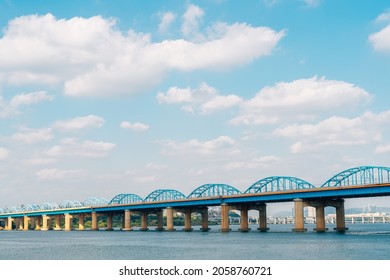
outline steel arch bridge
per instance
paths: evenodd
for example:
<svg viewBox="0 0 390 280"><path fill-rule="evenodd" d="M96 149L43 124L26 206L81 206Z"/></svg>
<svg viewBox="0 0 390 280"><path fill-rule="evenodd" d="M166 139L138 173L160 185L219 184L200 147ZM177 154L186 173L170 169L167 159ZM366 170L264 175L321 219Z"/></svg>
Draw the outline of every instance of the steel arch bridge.
<svg viewBox="0 0 390 280"><path fill-rule="evenodd" d="M238 194L241 194L241 191L229 185L223 184L205 184L195 189L187 198L194 198L207 197L226 196Z"/></svg>
<svg viewBox="0 0 390 280"><path fill-rule="evenodd" d="M144 200L144 202L163 201L173 200L184 199L187 197L182 193L176 190L170 189L158 189L149 194Z"/></svg>
<svg viewBox="0 0 390 280"><path fill-rule="evenodd" d="M132 204L136 203L143 202L143 199L139 196L135 194L117 194L108 204L108 205L121 204Z"/></svg>
<svg viewBox="0 0 390 280"><path fill-rule="evenodd" d="M66 208L76 208L83 207L83 204L81 202L74 200L64 200L59 206L59 208L63 209Z"/></svg>
<svg viewBox="0 0 390 280"><path fill-rule="evenodd" d="M101 206L108 205L109 201L103 198L89 197L81 204L84 206Z"/></svg>
<svg viewBox="0 0 390 280"><path fill-rule="evenodd" d="M299 178L286 176L273 176L271 177L267 177L262 179L255 183L247 189L244 193L256 193L273 192L277 191L298 190L315 188L315 186L308 182Z"/></svg>
<svg viewBox="0 0 390 280"><path fill-rule="evenodd" d="M42 210L51 210L58 209L60 208L58 204L54 203L46 203L48 202L44 203L38 207Z"/></svg>
<svg viewBox="0 0 390 280"><path fill-rule="evenodd" d="M37 211L41 209L40 205L34 204L30 204L26 205L22 207L24 211Z"/></svg>
<svg viewBox="0 0 390 280"><path fill-rule="evenodd" d="M337 174L324 183L321 187L352 186L373 184L390 183L390 167L370 166L359 166L361 167L356 167L345 170Z"/></svg>

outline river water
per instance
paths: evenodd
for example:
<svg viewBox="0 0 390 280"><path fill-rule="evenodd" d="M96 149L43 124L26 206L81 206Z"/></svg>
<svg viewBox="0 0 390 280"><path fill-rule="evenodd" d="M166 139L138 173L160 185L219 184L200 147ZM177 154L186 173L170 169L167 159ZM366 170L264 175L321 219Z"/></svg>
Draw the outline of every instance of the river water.
<svg viewBox="0 0 390 280"><path fill-rule="evenodd" d="M194 259L199 260L257 259L280 260L375 260L390 260L390 224L347 224L349 230L343 234L332 231L334 225L328 225L329 231L325 233L317 233L312 231L313 225L307 225L308 231L304 233L298 233L292 232L293 225L270 225L270 229L267 233L258 232L255 225L248 233L239 232L237 226L231 226L232 231L228 233L221 233L215 225L209 232L200 232L194 225L194 232L183 232L179 226L175 232L160 232L152 230L145 232L135 230L128 232L118 230L110 231L79 231L75 230L70 232L58 231L0 231L0 259L5 260L112 260L149 260L153 259L182 260Z"/></svg>

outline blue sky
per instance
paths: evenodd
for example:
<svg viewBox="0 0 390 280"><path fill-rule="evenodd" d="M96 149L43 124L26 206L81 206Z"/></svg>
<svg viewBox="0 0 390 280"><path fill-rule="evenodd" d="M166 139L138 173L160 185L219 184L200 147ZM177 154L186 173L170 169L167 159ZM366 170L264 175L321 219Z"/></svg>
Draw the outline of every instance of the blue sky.
<svg viewBox="0 0 390 280"><path fill-rule="evenodd" d="M243 191L260 178L276 175L297 176L318 186L341 170L362 165L389 165L390 143L389 133L390 105L390 6L388 1L273 0L241 1L215 0L191 1L71 1L7 1L0 1L0 207L30 203L59 202L65 199L83 200L90 196L111 198L120 193L136 193L144 197L157 188L174 188L186 194L204 183L227 183ZM385 206L389 199L366 200L349 201L348 207L372 203Z"/></svg>

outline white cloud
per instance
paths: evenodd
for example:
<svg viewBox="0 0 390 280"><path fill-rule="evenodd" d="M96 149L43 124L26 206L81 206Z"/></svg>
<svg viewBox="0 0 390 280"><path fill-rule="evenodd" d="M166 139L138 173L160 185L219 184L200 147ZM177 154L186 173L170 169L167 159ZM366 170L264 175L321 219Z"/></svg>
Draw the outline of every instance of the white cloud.
<svg viewBox="0 0 390 280"><path fill-rule="evenodd" d="M390 153L390 144L386 144L388 145L378 145L375 150L375 151L377 154Z"/></svg>
<svg viewBox="0 0 390 280"><path fill-rule="evenodd" d="M369 39L370 42L375 50L379 52L390 52L390 24L384 28L376 33L370 34Z"/></svg>
<svg viewBox="0 0 390 280"><path fill-rule="evenodd" d="M233 161L227 164L225 168L230 171L231 170L236 170L243 169L247 170L248 169L255 169L262 168L260 169L268 168L275 165L276 164L280 161L280 158L271 155L269 156L265 156L251 159L247 161Z"/></svg>
<svg viewBox="0 0 390 280"><path fill-rule="evenodd" d="M44 91L40 91L38 92L25 93L19 94L14 96L10 101L6 100L0 95L0 118L6 118L20 113L19 108L22 106L26 105L30 105L39 103L43 101L49 101L53 100L53 96L49 95Z"/></svg>
<svg viewBox="0 0 390 280"><path fill-rule="evenodd" d="M9 150L5 149L7 148L0 147L0 160L4 160L4 159L8 158L9 154L10 154Z"/></svg>
<svg viewBox="0 0 390 280"><path fill-rule="evenodd" d="M172 70L187 71L202 69L224 69L244 64L263 56L270 55L278 43L284 35L284 31L277 32L267 27L253 27L244 23L227 24L219 23L208 28L209 31L201 42L196 43L182 39L151 42L151 34L144 34L129 30L126 34L118 31L115 20L98 16L87 18L56 19L52 14L42 16L34 15L15 18L9 22L0 39L0 68L5 83L22 84L30 83L64 85L64 94L71 96L109 96L133 94L148 89L161 81L166 73ZM200 15L191 4L185 17L187 33L195 28Z"/></svg>
<svg viewBox="0 0 390 280"><path fill-rule="evenodd" d="M61 170L54 168L46 168L36 172L36 174L39 180L45 180L60 179L78 176L82 173L82 170Z"/></svg>
<svg viewBox="0 0 390 280"><path fill-rule="evenodd" d="M268 7L272 7L278 3L278 0L263 0L264 5Z"/></svg>
<svg viewBox="0 0 390 280"><path fill-rule="evenodd" d="M114 149L116 145L112 143L104 142L100 141L96 142L88 140L87 141L79 142L75 139L71 138L67 138L62 140L60 144L54 146L45 152L46 156L59 157L89 157L91 158L104 157L108 156L109 152Z"/></svg>
<svg viewBox="0 0 390 280"><path fill-rule="evenodd" d="M193 4L189 4L186 11L183 17L183 23L181 28L182 32L186 37L190 37L195 38L195 40L199 39L203 37L199 32L199 28L200 22L204 16L205 14L203 10L199 7Z"/></svg>
<svg viewBox="0 0 390 280"><path fill-rule="evenodd" d="M147 183L154 182L156 180L156 176L151 175L149 176L142 176L134 177L134 181L138 182L139 183Z"/></svg>
<svg viewBox="0 0 390 280"><path fill-rule="evenodd" d="M186 142L178 142L170 140L162 141L162 143L164 146L164 153L176 155L181 154L189 154L210 155L214 155L218 153L222 153L226 155L235 155L241 152L235 147L236 141L230 137L226 136L220 136L220 137L206 141L200 141L197 139L193 139Z"/></svg>
<svg viewBox="0 0 390 280"><path fill-rule="evenodd" d="M90 115L82 117L77 117L72 119L60 121L55 122L52 127L56 129L67 131L72 131L79 130L92 127L99 127L103 126L104 122L104 119L100 117L93 115Z"/></svg>
<svg viewBox="0 0 390 280"><path fill-rule="evenodd" d="M164 34L167 33L171 25L175 19L177 17L171 12L167 12L161 15L161 21L158 28L159 32L160 33Z"/></svg>
<svg viewBox="0 0 390 280"><path fill-rule="evenodd" d="M206 114L210 114L217 111L227 109L236 106L242 102L241 98L235 95L219 95L218 91L214 88L210 86L203 82L198 88L194 89L188 87L186 88L181 88L173 87L169 88L167 92L158 92L157 97L159 103L176 104L183 104L182 109L188 112L195 113Z"/></svg>
<svg viewBox="0 0 390 280"><path fill-rule="evenodd" d="M286 119L290 121L299 120L311 119L319 114L324 113L333 114L338 111L345 111L346 106L352 108L360 104L370 101L370 94L363 89L353 84L342 81L332 80L328 80L324 78L315 77L307 79L301 79L290 82L278 82L275 86L263 88L255 97L242 103L241 108L241 113L230 122L233 124L267 124L280 122Z"/></svg>
<svg viewBox="0 0 390 280"><path fill-rule="evenodd" d="M153 162L149 162L146 166L147 169L154 170L165 170L169 167L167 165L163 164L158 164Z"/></svg>
<svg viewBox="0 0 390 280"><path fill-rule="evenodd" d="M278 43L285 34L285 31L276 32L268 27L253 27L244 23L237 23L230 25L223 23L217 23L209 29L209 37L200 43L195 43L183 40L169 41L165 41L154 46L155 51L165 54L165 60L170 68L183 71L188 71L200 69L208 69L225 70L232 67L245 64L260 57L270 55Z"/></svg>
<svg viewBox="0 0 390 280"><path fill-rule="evenodd" d="M23 105L27 105L39 103L43 101L49 101L53 100L53 96L48 95L45 91L41 91L37 92L27 93L17 95L12 98L10 102L10 105L15 107Z"/></svg>
<svg viewBox="0 0 390 280"><path fill-rule="evenodd" d="M185 103L192 102L193 100L193 90L187 87L187 88L170 87L166 93L160 92L157 94L157 98L159 103L165 103L170 104Z"/></svg>
<svg viewBox="0 0 390 280"><path fill-rule="evenodd" d="M289 125L283 128L276 129L273 134L279 136L297 141L291 145L290 150L293 153L301 153L317 151L324 149L326 147L334 147L356 145L361 145L373 142L381 141L383 132L389 124L390 111L386 111L378 114L368 112L359 117L355 118L332 117L324 120L316 124L299 124Z"/></svg>
<svg viewBox="0 0 390 280"><path fill-rule="evenodd" d="M23 161L25 164L34 166L37 165L45 165L52 164L56 162L56 159L52 158L36 157L28 159L27 159Z"/></svg>
<svg viewBox="0 0 390 280"><path fill-rule="evenodd" d="M145 131L149 129L149 126L145 124L139 122L133 123L131 123L127 121L123 121L122 123L121 121L120 127L125 129L129 129L135 131Z"/></svg>
<svg viewBox="0 0 390 280"><path fill-rule="evenodd" d="M52 134L52 129L50 128L46 128L34 130L35 129L25 128L21 128L20 131L12 136L12 139L18 142L20 142L28 144L32 144L42 142L46 142L51 140L55 137Z"/></svg>
<svg viewBox="0 0 390 280"><path fill-rule="evenodd" d="M323 0L303 0L308 7L316 7L320 5L322 1Z"/></svg>
<svg viewBox="0 0 390 280"><path fill-rule="evenodd" d="M379 15L376 19L378 22L390 22L390 11L383 13Z"/></svg>
<svg viewBox="0 0 390 280"><path fill-rule="evenodd" d="M241 103L242 99L239 97L235 95L229 95L225 96L216 96L212 99L201 105L201 113L206 114L211 113L215 111L227 109L235 106Z"/></svg>

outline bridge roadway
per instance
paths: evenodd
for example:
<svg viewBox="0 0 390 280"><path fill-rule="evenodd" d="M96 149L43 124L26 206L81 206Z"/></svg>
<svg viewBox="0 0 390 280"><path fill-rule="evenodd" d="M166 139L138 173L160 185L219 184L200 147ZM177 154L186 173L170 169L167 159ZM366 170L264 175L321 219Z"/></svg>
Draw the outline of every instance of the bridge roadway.
<svg viewBox="0 0 390 280"><path fill-rule="evenodd" d="M208 231L208 206L221 206L221 232L229 232L229 210L237 210L241 212L241 219L240 230L244 232L249 230L248 219L248 210L259 210L259 231L268 231L267 222L266 207L267 203L272 203L294 201L294 218L295 222L293 230L298 232L305 231L304 222L304 207L309 206L316 207L316 231L321 232L326 231L324 208L330 206L336 208L336 231L343 231L348 230L345 226L344 199L349 198L355 198L381 196L390 196L390 182L361 185L328 187L264 192L214 196L210 197L187 198L159 201L146 201L133 203L98 206L81 207L62 209L27 211L0 214L0 220L4 221L6 230L27 230L31 229L40 230L72 230L73 224L73 218L78 218L78 230L84 230L84 220L87 216L91 216L92 222L91 230L98 230L98 216L106 217L107 226L106 230L113 230L113 215L122 215L122 230L128 231L132 230L131 223L131 215L135 213L141 215L141 231L148 231L147 215L157 215L157 230L174 231L173 218L175 212L185 213L185 220L184 231L191 231L191 214L196 212L201 214L202 218L201 231ZM163 224L163 211L165 211L166 219L166 229ZM63 219L64 227L60 227Z"/></svg>

